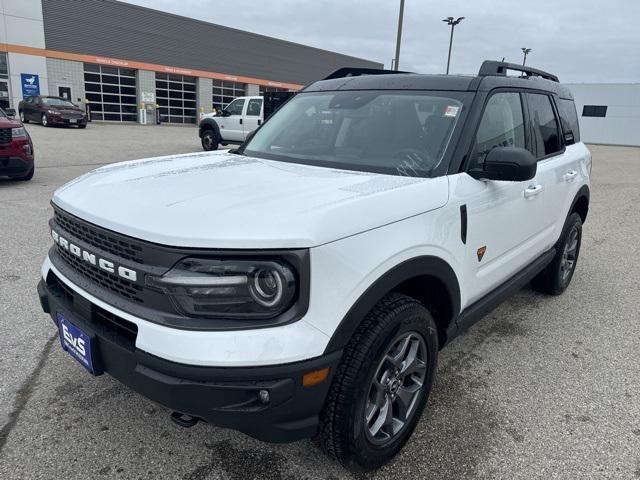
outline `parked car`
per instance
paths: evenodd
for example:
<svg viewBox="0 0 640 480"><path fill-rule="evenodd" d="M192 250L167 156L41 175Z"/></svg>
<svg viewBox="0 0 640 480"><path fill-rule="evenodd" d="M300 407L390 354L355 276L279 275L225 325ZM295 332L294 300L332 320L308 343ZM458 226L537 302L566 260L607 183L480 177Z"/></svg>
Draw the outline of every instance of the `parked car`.
<svg viewBox="0 0 640 480"><path fill-rule="evenodd" d="M21 122L13 118L15 111L11 110L4 110L0 107L0 176L6 176L18 180L31 180L34 174L35 167L34 162L34 151L32 141L28 133Z"/></svg>
<svg viewBox="0 0 640 480"><path fill-rule="evenodd" d="M186 428L201 420L243 432L264 441L286 442L314 436L325 451L352 471L376 469L393 458L408 441L424 409L434 381L439 349L527 283L550 296L564 293L575 274L590 197L591 154L581 140L572 93L554 75L528 67L487 60L476 76L436 76L372 70L341 70L309 86L284 105L238 149L132 161L104 166L58 189L53 196L52 246L44 262L38 290L42 306L57 326L63 347L92 374L108 373L129 387L174 411L170 418ZM512 70L524 76L506 76Z"/></svg>
<svg viewBox="0 0 640 480"><path fill-rule="evenodd" d="M270 115L296 93L294 92L266 92L261 96L255 96L239 97L235 99L225 108L221 112L205 114L199 125L199 135L203 149L207 151L216 150L219 145L226 145L230 143L243 143L251 133L257 129Z"/></svg>
<svg viewBox="0 0 640 480"><path fill-rule="evenodd" d="M87 116L85 112L75 104L64 98L52 96L31 96L20 102L18 107L20 118L23 123L27 123L30 121L38 122L46 127L54 125L76 125L80 128L85 128L87 124Z"/></svg>

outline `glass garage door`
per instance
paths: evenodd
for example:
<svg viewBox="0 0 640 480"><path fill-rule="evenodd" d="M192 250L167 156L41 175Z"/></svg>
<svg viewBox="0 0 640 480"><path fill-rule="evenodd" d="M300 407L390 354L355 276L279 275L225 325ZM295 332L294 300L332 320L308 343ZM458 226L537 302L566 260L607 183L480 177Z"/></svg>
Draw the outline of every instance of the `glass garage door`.
<svg viewBox="0 0 640 480"><path fill-rule="evenodd" d="M188 76L156 72L156 100L159 106L161 121L172 123L187 123L195 124L197 120L196 101L196 78Z"/></svg>
<svg viewBox="0 0 640 480"><path fill-rule="evenodd" d="M91 119L96 120L119 121L137 121L136 76L136 70L103 65L84 63L84 72L86 97L89 102L91 110Z"/></svg>
<svg viewBox="0 0 640 480"><path fill-rule="evenodd" d="M219 111L226 107L234 98L238 97L245 96L245 84L236 82L217 80L213 80L213 88L212 105Z"/></svg>

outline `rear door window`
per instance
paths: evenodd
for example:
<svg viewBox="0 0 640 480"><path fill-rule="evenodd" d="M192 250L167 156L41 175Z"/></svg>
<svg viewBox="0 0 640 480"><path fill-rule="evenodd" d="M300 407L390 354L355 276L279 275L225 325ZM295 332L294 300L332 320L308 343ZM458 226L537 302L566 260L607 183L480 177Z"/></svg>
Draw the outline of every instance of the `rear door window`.
<svg viewBox="0 0 640 480"><path fill-rule="evenodd" d="M576 108L573 100L563 99L559 99L557 103L563 132L565 138L565 142L568 144L576 143L580 141L580 135L578 119Z"/></svg>
<svg viewBox="0 0 640 480"><path fill-rule="evenodd" d="M537 158L543 158L563 150L559 132L559 126L552 104L551 97L545 94L526 93L533 135L533 142Z"/></svg>

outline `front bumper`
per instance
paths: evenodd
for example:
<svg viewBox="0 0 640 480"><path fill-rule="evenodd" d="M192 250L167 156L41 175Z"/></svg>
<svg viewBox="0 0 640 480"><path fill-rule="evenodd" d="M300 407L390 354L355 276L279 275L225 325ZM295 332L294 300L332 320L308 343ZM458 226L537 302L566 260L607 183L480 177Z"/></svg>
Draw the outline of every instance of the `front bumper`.
<svg viewBox="0 0 640 480"><path fill-rule="evenodd" d="M316 433L319 413L322 407L341 352L336 352L309 360L274 366L246 367L211 367L186 365L165 360L135 348L135 325L108 312L77 294L51 271L45 280L39 282L38 291L43 310L50 315L57 325L57 312L63 312L68 319L95 340L94 361L99 373L105 372L144 396L170 409L196 417L215 425L238 430L260 440L272 442L289 442L312 436ZM302 378L305 373L329 367L329 376L325 381L312 386L303 386ZM269 392L269 401L265 403L260 397L261 390Z"/></svg>
<svg viewBox="0 0 640 480"><path fill-rule="evenodd" d="M29 160L19 156L0 156L0 176L10 176L10 177L27 175L34 167L33 160Z"/></svg>
<svg viewBox="0 0 640 480"><path fill-rule="evenodd" d="M47 119L50 124L61 125L86 125L87 121L86 117L81 118L73 117L58 116L48 115Z"/></svg>

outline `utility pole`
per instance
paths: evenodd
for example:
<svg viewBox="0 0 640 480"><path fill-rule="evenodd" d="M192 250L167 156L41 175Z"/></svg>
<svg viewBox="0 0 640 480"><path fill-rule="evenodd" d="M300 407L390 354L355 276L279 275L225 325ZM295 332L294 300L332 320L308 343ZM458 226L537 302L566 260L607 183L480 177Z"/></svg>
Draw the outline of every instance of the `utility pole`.
<svg viewBox="0 0 640 480"><path fill-rule="evenodd" d="M446 74L449 74L450 63L452 50L452 45L454 30L455 26L459 24L465 17L460 17L456 19L453 17L446 17L448 18L441 20L451 26L451 30L449 46L447 63Z"/></svg>
<svg viewBox="0 0 640 480"><path fill-rule="evenodd" d="M404 0L400 0L400 7L398 23L397 37L395 57L395 62L393 70L397 71L399 67L400 57L400 50L402 31L403 18L404 4Z"/></svg>
<svg viewBox="0 0 640 480"><path fill-rule="evenodd" d="M529 48L522 47L521 49L524 55L523 62L522 66L524 67L525 65L527 56L532 50L533 49Z"/></svg>

